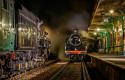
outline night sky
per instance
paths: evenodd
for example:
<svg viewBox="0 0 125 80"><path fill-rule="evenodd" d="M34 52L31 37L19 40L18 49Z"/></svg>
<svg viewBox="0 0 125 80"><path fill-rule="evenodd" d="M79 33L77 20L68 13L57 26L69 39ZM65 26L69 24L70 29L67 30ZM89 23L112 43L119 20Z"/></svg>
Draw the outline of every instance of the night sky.
<svg viewBox="0 0 125 80"><path fill-rule="evenodd" d="M91 19L92 14L94 6L96 0L20 0L21 4L22 2L24 6L35 14L42 20L45 22L43 23L47 25L46 31L47 30L49 34L50 35L48 35L52 42L52 46L51 51L53 53L58 54L59 57L62 57L64 54L65 40L68 32L70 32L73 28L77 28L83 30L83 31L87 31L88 25Z"/></svg>

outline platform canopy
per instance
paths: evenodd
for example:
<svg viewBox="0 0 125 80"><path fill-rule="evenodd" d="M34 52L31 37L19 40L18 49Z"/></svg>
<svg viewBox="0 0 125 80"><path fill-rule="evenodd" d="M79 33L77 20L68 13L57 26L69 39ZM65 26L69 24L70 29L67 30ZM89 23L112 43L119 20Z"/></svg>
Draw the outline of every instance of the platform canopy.
<svg viewBox="0 0 125 80"><path fill-rule="evenodd" d="M104 21L106 21L105 17L111 16L109 17L114 16L118 16L125 15L125 0L98 0L96 4L95 9L93 13L93 16L91 22L89 26L89 31L93 32L92 31L96 28L99 27L104 24Z"/></svg>

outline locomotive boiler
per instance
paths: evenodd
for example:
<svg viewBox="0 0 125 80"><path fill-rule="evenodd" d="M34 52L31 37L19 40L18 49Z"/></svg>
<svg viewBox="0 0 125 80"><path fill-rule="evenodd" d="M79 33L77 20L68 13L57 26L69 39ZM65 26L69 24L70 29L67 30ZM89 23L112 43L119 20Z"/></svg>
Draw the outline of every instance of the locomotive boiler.
<svg viewBox="0 0 125 80"><path fill-rule="evenodd" d="M84 58L84 56L87 52L87 43L85 38L80 35L82 34L80 34L78 29L74 29L72 33L67 37L65 44L65 54L67 58L71 61L82 61Z"/></svg>

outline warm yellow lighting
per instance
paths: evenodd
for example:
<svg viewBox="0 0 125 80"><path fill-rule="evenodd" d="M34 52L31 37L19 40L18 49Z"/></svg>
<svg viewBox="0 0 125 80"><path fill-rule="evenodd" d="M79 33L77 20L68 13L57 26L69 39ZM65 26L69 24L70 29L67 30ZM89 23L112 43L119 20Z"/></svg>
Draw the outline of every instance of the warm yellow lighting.
<svg viewBox="0 0 125 80"><path fill-rule="evenodd" d="M98 31L100 31L100 28L95 29Z"/></svg>
<svg viewBox="0 0 125 80"><path fill-rule="evenodd" d="M21 27L17 29L20 31L23 29Z"/></svg>
<svg viewBox="0 0 125 80"><path fill-rule="evenodd" d="M122 28L119 28L118 31L122 31Z"/></svg>
<svg viewBox="0 0 125 80"><path fill-rule="evenodd" d="M114 33L115 32L118 30L114 29Z"/></svg>
<svg viewBox="0 0 125 80"><path fill-rule="evenodd" d="M3 23L2 25L5 26L7 25Z"/></svg>
<svg viewBox="0 0 125 80"><path fill-rule="evenodd" d="M36 32L35 32L32 34L36 35Z"/></svg>
<svg viewBox="0 0 125 80"><path fill-rule="evenodd" d="M97 33L95 32L92 34L97 35Z"/></svg>
<svg viewBox="0 0 125 80"><path fill-rule="evenodd" d="M113 14L114 12L114 10L112 8L110 11L109 9L109 13Z"/></svg>

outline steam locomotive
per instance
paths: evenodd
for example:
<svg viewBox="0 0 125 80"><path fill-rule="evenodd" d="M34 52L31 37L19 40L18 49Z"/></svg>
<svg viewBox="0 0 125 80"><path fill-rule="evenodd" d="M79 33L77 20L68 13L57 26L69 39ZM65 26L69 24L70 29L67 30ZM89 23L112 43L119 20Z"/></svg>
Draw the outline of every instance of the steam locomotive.
<svg viewBox="0 0 125 80"><path fill-rule="evenodd" d="M47 33L42 31L38 29L41 25L40 24L38 28L39 19L38 17L24 7L19 1L20 0L0 0L0 79L9 77L11 75L15 75L22 72L44 65L44 64L48 57L49 51L50 46L51 42L47 37Z"/></svg>
<svg viewBox="0 0 125 80"><path fill-rule="evenodd" d="M87 52L87 43L86 39L81 36L78 29L74 29L72 33L67 37L65 45L65 54L67 58L71 61L80 61L84 60L84 57Z"/></svg>

